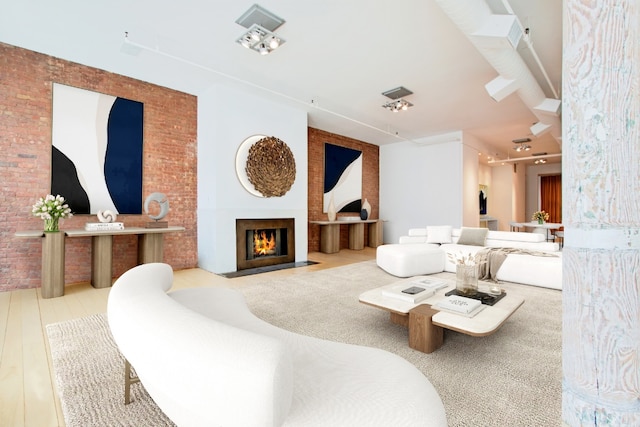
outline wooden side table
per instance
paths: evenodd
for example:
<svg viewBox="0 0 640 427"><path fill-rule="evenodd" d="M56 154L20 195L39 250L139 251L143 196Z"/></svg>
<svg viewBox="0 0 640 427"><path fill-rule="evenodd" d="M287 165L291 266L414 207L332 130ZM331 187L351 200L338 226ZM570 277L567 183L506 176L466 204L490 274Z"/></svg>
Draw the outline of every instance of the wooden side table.
<svg viewBox="0 0 640 427"><path fill-rule="evenodd" d="M128 227L122 230L110 230L90 231L82 229L55 232L31 231L19 231L15 233L15 237L28 238L42 238L42 277L41 292L43 299L64 296L65 241L67 237L92 237L91 272L91 283L93 287L98 288L111 287L113 276L112 272L113 240L113 235L132 234L138 235L138 263L163 262L163 235L167 233L184 231L184 227L173 226L165 228L154 228Z"/></svg>
<svg viewBox="0 0 640 427"><path fill-rule="evenodd" d="M127 227L121 230L110 230L90 231L82 229L66 231L67 236L71 238L80 237L92 237L92 262L91 283L93 287L98 288L111 287L113 279L112 269L113 245L113 237L117 235L129 235L133 234L138 235L138 264L154 262L162 262L163 258L163 235L166 233L184 231L184 227L174 227L160 228Z"/></svg>
<svg viewBox="0 0 640 427"><path fill-rule="evenodd" d="M309 221L310 224L318 224L320 227L320 248L321 252L330 254L339 252L340 248L340 225L348 225L349 241L349 249L356 250L360 250L364 249L364 225L368 223L369 231L369 246L374 248L382 244L382 227L383 221L378 219L366 220L356 220L317 221Z"/></svg>

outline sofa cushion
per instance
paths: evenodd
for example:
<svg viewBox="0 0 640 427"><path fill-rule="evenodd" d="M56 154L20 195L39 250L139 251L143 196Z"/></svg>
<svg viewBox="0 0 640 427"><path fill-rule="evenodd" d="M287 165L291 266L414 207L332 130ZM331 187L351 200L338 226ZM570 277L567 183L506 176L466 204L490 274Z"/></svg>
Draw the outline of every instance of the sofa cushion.
<svg viewBox="0 0 640 427"><path fill-rule="evenodd" d="M427 232L427 243L438 243L436 244L450 243L452 242L451 238L452 230L452 226L427 226L426 230Z"/></svg>
<svg viewBox="0 0 640 427"><path fill-rule="evenodd" d="M425 228L413 228L408 230L408 236L427 236L427 229Z"/></svg>
<svg viewBox="0 0 640 427"><path fill-rule="evenodd" d="M378 266L387 272L398 277L408 277L426 274L430 274L442 272L444 268L445 258L445 253L438 245L432 244L386 244L378 247L376 251L376 261Z"/></svg>
<svg viewBox="0 0 640 427"><path fill-rule="evenodd" d="M485 242L485 247L498 248L513 248L531 250L536 251L555 252L559 251L559 244L554 242L548 242L544 241L536 243L532 242L509 240L503 240L491 239L487 238ZM530 234L536 234L535 232Z"/></svg>
<svg viewBox="0 0 640 427"><path fill-rule="evenodd" d="M457 244L461 245L484 246L488 230L487 228L477 228L463 227L461 230L459 240L458 238Z"/></svg>
<svg viewBox="0 0 640 427"><path fill-rule="evenodd" d="M488 231L486 238L488 240L492 239L497 240L509 241L532 242L542 242L546 241L545 235L540 233L521 232L499 231Z"/></svg>
<svg viewBox="0 0 640 427"><path fill-rule="evenodd" d="M398 239L400 244L405 244L426 243L426 235L424 236L402 236Z"/></svg>

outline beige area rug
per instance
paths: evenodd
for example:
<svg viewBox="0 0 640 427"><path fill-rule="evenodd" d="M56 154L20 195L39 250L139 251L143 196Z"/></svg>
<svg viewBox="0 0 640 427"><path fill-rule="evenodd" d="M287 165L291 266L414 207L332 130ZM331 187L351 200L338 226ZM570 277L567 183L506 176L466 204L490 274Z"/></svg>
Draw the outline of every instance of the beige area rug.
<svg viewBox="0 0 640 427"><path fill-rule="evenodd" d="M332 340L381 348L398 354L416 365L432 383L442 398L450 426L558 426L561 418L561 291L507 283L503 285L508 293L517 293L525 297L525 304L492 336L477 338L445 330L445 346L430 355L409 349L407 329L390 323L388 313L359 303L358 295L366 290L399 280L379 269L373 260L332 269L298 274L282 279L268 279L240 287L254 313L270 323L295 332ZM104 314L46 326L51 345L56 379L67 426L157 426L172 425L158 409L140 385L133 385L133 404L123 405L123 361L111 338ZM454 277L444 272L443 277Z"/></svg>

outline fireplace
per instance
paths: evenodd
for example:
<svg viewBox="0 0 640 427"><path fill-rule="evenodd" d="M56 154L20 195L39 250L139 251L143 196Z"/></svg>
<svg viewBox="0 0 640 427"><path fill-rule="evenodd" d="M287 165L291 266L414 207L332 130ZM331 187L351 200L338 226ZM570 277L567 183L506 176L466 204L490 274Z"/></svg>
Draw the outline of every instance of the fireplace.
<svg viewBox="0 0 640 427"><path fill-rule="evenodd" d="M286 263L295 262L295 235L293 218L277 218L275 219L236 219L236 264L237 270L241 270Z"/></svg>

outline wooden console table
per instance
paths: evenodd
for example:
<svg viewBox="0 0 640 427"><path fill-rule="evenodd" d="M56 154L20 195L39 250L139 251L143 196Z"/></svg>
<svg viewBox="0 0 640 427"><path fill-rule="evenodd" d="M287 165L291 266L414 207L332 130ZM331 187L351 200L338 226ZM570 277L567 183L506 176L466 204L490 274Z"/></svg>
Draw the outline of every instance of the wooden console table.
<svg viewBox="0 0 640 427"><path fill-rule="evenodd" d="M364 224L369 224L368 228L369 246L375 248L379 246L383 243L383 221L378 219L372 219L368 220L347 220L325 221L309 221L309 223L320 225L320 250L324 253L337 253L340 249L340 225L348 225L349 239L349 249L358 250L364 249Z"/></svg>
<svg viewBox="0 0 640 427"><path fill-rule="evenodd" d="M185 231L184 227L173 226L165 228L154 228L128 227L122 230L110 230L90 231L82 229L70 230L63 230L53 233L45 233L41 231L20 231L15 233L16 237L31 238L43 238L42 243L42 281L41 292L43 298L50 298L64 295L65 238L86 237L92 237L92 250L91 283L95 288L111 287L112 283L112 251L114 235L138 235L138 264L163 261L163 237L164 233Z"/></svg>

